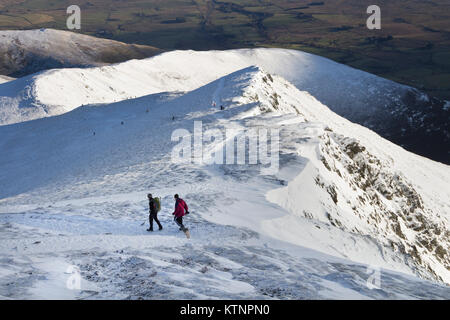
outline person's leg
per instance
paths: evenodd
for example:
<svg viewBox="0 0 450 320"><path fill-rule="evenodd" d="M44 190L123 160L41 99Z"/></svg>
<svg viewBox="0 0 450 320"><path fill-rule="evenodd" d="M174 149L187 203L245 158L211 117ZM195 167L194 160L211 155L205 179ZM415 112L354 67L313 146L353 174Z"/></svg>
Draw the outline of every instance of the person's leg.
<svg viewBox="0 0 450 320"><path fill-rule="evenodd" d="M160 231L162 228L162 226L157 216L157 212L154 216L154 219L158 225Z"/></svg>
<svg viewBox="0 0 450 320"><path fill-rule="evenodd" d="M153 216L151 213L149 217L150 226L149 231L153 231Z"/></svg>
<svg viewBox="0 0 450 320"><path fill-rule="evenodd" d="M181 227L178 221L176 216L174 216L174 222L180 227Z"/></svg>
<svg viewBox="0 0 450 320"><path fill-rule="evenodd" d="M174 220L176 223L180 228L180 229L184 231L185 229L185 228L182 222L182 217L175 217Z"/></svg>
<svg viewBox="0 0 450 320"><path fill-rule="evenodd" d="M187 230L186 229L183 223L183 217L179 217L178 220L181 226L182 230L183 231Z"/></svg>
<svg viewBox="0 0 450 320"><path fill-rule="evenodd" d="M180 217L180 222L183 227L183 231L186 231L188 228L185 227L183 223L183 217Z"/></svg>

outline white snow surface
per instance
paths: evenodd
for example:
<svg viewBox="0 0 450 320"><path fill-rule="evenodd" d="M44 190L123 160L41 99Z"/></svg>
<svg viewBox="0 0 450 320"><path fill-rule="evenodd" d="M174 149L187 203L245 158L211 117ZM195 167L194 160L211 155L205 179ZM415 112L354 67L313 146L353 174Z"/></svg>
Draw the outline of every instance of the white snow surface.
<svg viewBox="0 0 450 320"><path fill-rule="evenodd" d="M131 60L120 64L80 69L75 68L51 70L28 76L0 86L0 125L10 124L50 116L62 114L83 105L102 103L110 103L160 92L185 91L193 90L230 73L254 65L259 66L268 72L282 76L301 90L308 91L324 104L332 106L334 111L346 117L362 114L366 117L376 110L375 106L386 105L385 99L393 99L407 87L393 82L332 61L328 59L296 50L259 48L261 49L242 49L223 51L172 51L142 60Z"/></svg>
<svg viewBox="0 0 450 320"><path fill-rule="evenodd" d="M214 53L174 52L143 61L133 61L111 67L76 71L86 75L85 83L96 88L86 100L81 87L66 88L79 82L60 81L54 92L63 101L66 93L84 103L94 96L112 99L102 87L110 69L111 84L120 68L128 70L117 84L142 95L144 91L165 92L105 105L84 106L57 116L0 127L0 296L7 298L116 299L384 299L450 299L449 255L450 167L410 153L372 132L337 115L307 92L299 90L290 82L259 67L246 65L257 59L269 61L272 50L242 50ZM171 162L172 132L177 129L193 130L193 121L202 121L204 128L237 130L262 128L280 130L280 171L264 176L261 164L229 165ZM147 220L147 192L161 197L163 230L147 233L141 224ZM172 221L173 193L179 193L187 202L191 213L184 219L192 234L189 241ZM326 67L314 64L312 56L281 50L286 57L271 65L288 71L289 61L302 61L305 73L325 72ZM11 82L30 81L44 86L56 85L66 70L58 70ZM83 280L81 290L69 290L65 285L68 265L78 266ZM225 146L219 140L204 144L204 160ZM375 268L381 268L380 288L374 289L367 285ZM193 63L178 65L177 55L192 55ZM208 61L209 55L215 55L213 73ZM95 72L99 80L92 83L90 72ZM138 82L139 73L148 81ZM303 72L299 67L291 75Z"/></svg>
<svg viewBox="0 0 450 320"><path fill-rule="evenodd" d="M0 84L5 83L10 81L15 80L14 78L2 75L0 75Z"/></svg>

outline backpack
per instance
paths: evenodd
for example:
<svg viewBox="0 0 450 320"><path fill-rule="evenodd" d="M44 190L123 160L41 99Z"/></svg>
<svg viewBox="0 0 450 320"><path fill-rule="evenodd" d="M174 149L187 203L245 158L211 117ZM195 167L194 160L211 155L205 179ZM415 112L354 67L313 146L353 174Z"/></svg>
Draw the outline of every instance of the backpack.
<svg viewBox="0 0 450 320"><path fill-rule="evenodd" d="M155 204L156 212L159 212L161 210L161 206L160 199L159 197L154 197L156 198L153 198Z"/></svg>

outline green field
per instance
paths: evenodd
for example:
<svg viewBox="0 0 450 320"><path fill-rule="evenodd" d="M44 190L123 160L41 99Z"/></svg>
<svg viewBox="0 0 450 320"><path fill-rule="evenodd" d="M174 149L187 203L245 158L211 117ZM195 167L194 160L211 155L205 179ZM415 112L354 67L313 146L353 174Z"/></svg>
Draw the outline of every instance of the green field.
<svg viewBox="0 0 450 320"><path fill-rule="evenodd" d="M436 96L450 100L450 4L448 0L425 1L421 0L377 0L382 12L382 30L370 30L366 29L366 8L375 2L363 0L326 0L322 1L286 0L131 0L3 0L0 4L0 29L30 29L43 27L65 29L66 9L71 4L78 4L82 10L82 33L132 43L146 44L167 50L176 49L195 49L199 50L250 47L281 47L298 49L317 54L393 80L420 88Z"/></svg>

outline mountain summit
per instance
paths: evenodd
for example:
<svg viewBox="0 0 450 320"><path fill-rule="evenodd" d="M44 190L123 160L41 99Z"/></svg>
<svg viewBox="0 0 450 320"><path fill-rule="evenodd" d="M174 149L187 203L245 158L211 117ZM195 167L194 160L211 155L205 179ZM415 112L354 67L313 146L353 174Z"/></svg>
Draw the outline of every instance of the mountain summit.
<svg viewBox="0 0 450 320"><path fill-rule="evenodd" d="M0 31L0 74L16 77L21 77L41 71L50 69L75 67L98 66L126 61L132 59L140 59L149 57L161 52L159 49L149 46L122 43L122 42L98 38L73 32L51 29L38 29L34 30L6 31Z"/></svg>

